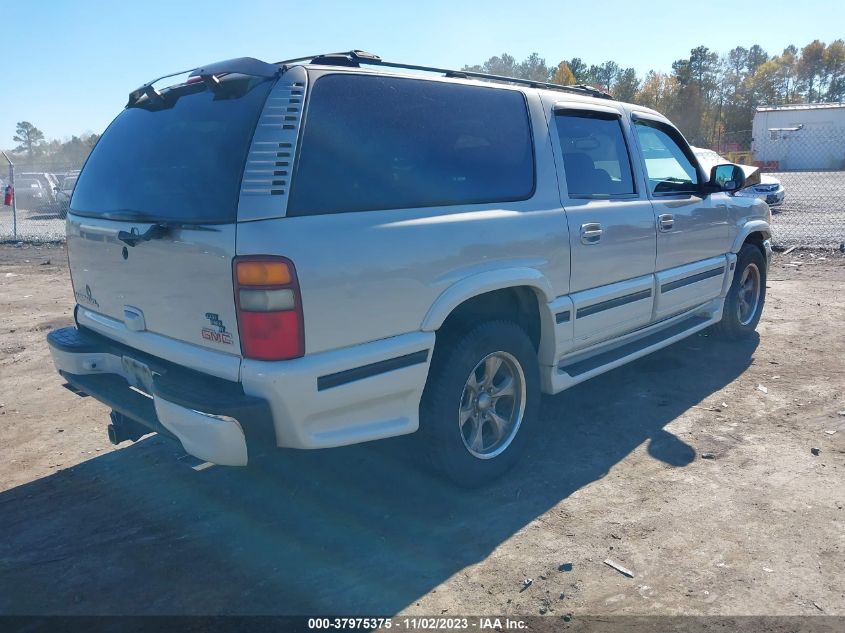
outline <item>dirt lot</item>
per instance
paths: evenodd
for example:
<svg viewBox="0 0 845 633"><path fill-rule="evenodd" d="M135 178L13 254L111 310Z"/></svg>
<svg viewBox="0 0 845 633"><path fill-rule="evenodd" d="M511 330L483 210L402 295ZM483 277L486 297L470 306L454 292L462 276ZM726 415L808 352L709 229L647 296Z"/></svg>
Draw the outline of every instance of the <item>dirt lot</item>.
<svg viewBox="0 0 845 633"><path fill-rule="evenodd" d="M0 613L99 614L152 613L175 614L539 614L741 614L845 615L845 374L845 258L838 253L794 252L776 259L759 339L732 346L702 334L543 402L541 432L518 471L483 491L460 491L409 466L406 442L397 441L319 452L280 451L274 465L260 469L191 469L178 446L155 436L115 448L106 439L107 409L90 398L82 399L65 390L51 366L44 339L48 330L71 322L72 295L62 247L0 247L0 584ZM609 558L635 572L631 579L603 564Z"/></svg>

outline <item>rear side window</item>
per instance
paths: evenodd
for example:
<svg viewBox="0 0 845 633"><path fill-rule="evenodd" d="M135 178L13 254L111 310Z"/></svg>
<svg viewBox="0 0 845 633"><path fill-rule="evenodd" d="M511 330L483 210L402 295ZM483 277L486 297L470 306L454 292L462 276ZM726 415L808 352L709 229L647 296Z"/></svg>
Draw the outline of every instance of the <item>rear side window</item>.
<svg viewBox="0 0 845 633"><path fill-rule="evenodd" d="M273 81L235 77L221 81L218 89L213 92L200 82L164 91L161 99L141 101L137 106L125 109L110 125L93 150L77 182L70 205L72 210L80 215L140 221L176 221L194 223L230 223L236 220L239 190L246 157L257 121Z"/></svg>
<svg viewBox="0 0 845 633"><path fill-rule="evenodd" d="M622 129L620 117L610 113L573 110L557 112L555 118L563 159L568 192L571 197L630 195L635 193L629 155Z"/></svg>
<svg viewBox="0 0 845 633"><path fill-rule="evenodd" d="M303 136L287 212L288 216L524 200L532 195L534 188L534 163L532 138L524 96L518 91L400 78L338 74L321 77L314 85L309 102Z"/></svg>

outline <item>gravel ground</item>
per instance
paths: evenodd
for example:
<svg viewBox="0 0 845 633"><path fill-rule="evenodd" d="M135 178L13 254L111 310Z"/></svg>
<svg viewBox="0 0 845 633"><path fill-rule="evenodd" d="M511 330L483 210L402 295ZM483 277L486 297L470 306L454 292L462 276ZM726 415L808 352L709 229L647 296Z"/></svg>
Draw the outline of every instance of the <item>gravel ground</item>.
<svg viewBox="0 0 845 633"><path fill-rule="evenodd" d="M777 244L785 246L797 245L808 246L836 246L845 241L845 172L791 172L770 174L780 180L786 192L784 203L773 211L773 229Z"/></svg>
<svg viewBox="0 0 845 633"><path fill-rule="evenodd" d="M53 241L65 239L65 222L57 212L43 211L36 211L17 208L17 239L32 241ZM10 207L0 206L0 242L13 239L15 227Z"/></svg>
<svg viewBox="0 0 845 633"><path fill-rule="evenodd" d="M518 468L503 480L476 492L458 490L410 466L408 442L394 441L314 452L280 451L275 461L257 468L192 470L176 444L154 436L113 448L106 439L107 409L96 401L69 393L53 370L43 337L49 330L71 322L72 295L62 247L0 247L0 521L0 614L375 614L652 615L845 615L845 414L845 336L845 258L837 252L798 251L776 258L759 338L732 344L716 341L706 332L542 402L540 433ZM607 559L634 572L630 579L602 562Z"/></svg>

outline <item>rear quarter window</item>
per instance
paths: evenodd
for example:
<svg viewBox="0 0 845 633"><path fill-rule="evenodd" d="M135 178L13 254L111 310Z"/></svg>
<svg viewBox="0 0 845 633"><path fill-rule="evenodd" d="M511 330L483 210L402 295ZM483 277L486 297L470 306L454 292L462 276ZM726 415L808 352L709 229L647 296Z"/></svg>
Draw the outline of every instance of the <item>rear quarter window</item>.
<svg viewBox="0 0 845 633"><path fill-rule="evenodd" d="M520 91L402 78L337 74L324 76L315 82L309 101L305 126L286 215L294 216L376 210L513 201L527 199L534 191L534 157L532 137L525 100Z"/></svg>

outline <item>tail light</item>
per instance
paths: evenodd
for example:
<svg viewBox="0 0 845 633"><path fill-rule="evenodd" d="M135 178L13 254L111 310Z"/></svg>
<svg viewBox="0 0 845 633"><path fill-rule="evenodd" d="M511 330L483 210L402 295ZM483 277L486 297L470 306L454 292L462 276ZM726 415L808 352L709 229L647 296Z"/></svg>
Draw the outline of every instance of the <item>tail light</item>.
<svg viewBox="0 0 845 633"><path fill-rule="evenodd" d="M284 257L270 256L235 257L233 270L236 306L242 353L244 357L259 360L283 360L301 357L304 353L304 332L301 297L293 263Z"/></svg>

